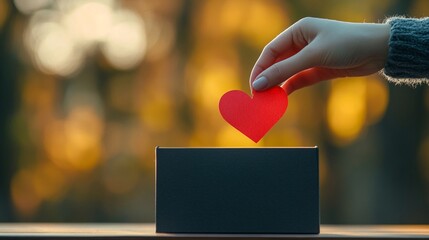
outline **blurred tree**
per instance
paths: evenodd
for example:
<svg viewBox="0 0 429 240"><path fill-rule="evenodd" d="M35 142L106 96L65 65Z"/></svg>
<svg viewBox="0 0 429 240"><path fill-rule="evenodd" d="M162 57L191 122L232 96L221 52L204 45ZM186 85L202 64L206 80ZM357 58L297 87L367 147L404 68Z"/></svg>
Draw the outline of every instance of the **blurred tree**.
<svg viewBox="0 0 429 240"><path fill-rule="evenodd" d="M0 94L1 98L0 103L0 221L7 221L14 220L13 208L10 197L10 185L12 176L16 168L16 155L15 146L12 141L10 129L12 117L17 105L18 87L18 73L21 68L13 45L10 40L13 31L14 17L16 10L13 6L6 6L10 11L0 29Z"/></svg>

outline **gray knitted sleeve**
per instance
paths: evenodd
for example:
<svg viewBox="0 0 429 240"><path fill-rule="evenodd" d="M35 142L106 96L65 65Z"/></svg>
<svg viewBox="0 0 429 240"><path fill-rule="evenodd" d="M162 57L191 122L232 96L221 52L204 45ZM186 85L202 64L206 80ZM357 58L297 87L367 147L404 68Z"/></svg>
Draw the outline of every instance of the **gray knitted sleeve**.
<svg viewBox="0 0 429 240"><path fill-rule="evenodd" d="M421 83L429 83L429 18L424 18L420 19L410 18L395 17L387 19L386 23L390 24L391 28L388 56L385 67L383 71L384 76L389 80L396 83L404 83L413 85Z"/></svg>

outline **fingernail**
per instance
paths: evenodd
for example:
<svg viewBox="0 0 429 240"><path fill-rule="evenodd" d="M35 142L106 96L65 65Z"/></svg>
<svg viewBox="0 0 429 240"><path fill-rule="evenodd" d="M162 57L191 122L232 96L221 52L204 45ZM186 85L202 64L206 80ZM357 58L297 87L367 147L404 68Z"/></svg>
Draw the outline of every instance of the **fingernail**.
<svg viewBox="0 0 429 240"><path fill-rule="evenodd" d="M256 90L264 90L268 85L268 81L266 77L263 76L257 79L252 83L252 87Z"/></svg>

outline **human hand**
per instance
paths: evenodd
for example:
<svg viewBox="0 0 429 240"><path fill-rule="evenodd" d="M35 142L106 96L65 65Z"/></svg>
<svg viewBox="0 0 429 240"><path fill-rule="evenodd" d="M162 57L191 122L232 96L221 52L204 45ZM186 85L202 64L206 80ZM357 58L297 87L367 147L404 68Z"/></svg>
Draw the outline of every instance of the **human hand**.
<svg viewBox="0 0 429 240"><path fill-rule="evenodd" d="M314 18L303 18L291 26L275 38L264 48L252 71L250 79L251 89L262 91L286 81L282 86L289 95L294 91L321 81L341 77L347 77L368 75L383 69L387 58L390 33L390 25L384 24L353 23Z"/></svg>

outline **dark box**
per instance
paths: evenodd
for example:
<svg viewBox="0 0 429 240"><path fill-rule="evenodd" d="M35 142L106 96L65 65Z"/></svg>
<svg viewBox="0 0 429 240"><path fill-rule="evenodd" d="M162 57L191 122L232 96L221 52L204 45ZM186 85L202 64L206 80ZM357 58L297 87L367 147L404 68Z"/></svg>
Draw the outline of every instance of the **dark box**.
<svg viewBox="0 0 429 240"><path fill-rule="evenodd" d="M318 167L318 147L304 148L168 148L156 147L156 231L168 233L276 233L314 234L319 233L319 190Z"/></svg>

